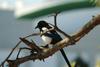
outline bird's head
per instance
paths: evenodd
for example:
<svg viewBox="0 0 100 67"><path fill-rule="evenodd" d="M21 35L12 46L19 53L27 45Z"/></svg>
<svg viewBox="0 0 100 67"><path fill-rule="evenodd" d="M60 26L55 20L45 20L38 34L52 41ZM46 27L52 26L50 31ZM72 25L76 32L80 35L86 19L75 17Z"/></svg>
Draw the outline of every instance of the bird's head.
<svg viewBox="0 0 100 67"><path fill-rule="evenodd" d="M39 21L36 27L34 28L37 29L37 28L42 29L44 27L48 28L47 27L50 25L45 21Z"/></svg>

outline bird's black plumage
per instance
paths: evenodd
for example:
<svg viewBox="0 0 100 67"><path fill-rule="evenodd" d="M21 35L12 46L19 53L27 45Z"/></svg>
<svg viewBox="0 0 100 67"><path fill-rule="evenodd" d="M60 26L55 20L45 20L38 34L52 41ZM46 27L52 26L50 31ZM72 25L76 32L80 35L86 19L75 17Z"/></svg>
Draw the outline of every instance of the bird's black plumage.
<svg viewBox="0 0 100 67"><path fill-rule="evenodd" d="M50 44L54 44L53 45L62 40L61 36L54 30L50 31L45 33L46 34L41 35L41 37L46 44L46 46ZM42 32L46 31L51 28L53 28L45 21L39 21L39 22L35 28L39 28L40 32ZM60 51L62 54L69 67L71 67L70 63L69 62L63 49L60 49Z"/></svg>
<svg viewBox="0 0 100 67"><path fill-rule="evenodd" d="M47 44L55 44L60 41L62 40L62 39L58 33L54 30L51 31L46 33L41 36L43 36L51 38L51 42ZM40 32L42 32L46 30L47 29L49 29L53 27L49 26L49 24L44 21L40 21L36 27L37 28L39 28ZM45 28L45 30L42 29Z"/></svg>

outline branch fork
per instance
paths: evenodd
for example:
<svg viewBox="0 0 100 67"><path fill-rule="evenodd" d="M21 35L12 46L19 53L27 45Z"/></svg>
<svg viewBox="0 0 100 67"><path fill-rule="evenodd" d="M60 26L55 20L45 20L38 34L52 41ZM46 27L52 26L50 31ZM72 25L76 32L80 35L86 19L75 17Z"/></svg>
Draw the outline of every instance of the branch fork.
<svg viewBox="0 0 100 67"><path fill-rule="evenodd" d="M64 32L58 28L57 27L53 28L65 36L67 37L61 41L57 43L56 43L54 47L45 49L38 47L34 41L31 41L31 42L26 39L27 37L39 35L42 33L34 33L30 35L23 38L20 38L21 41L14 47L10 54L4 61L0 66L0 67L4 67L4 63L7 62L8 62L9 65L7 66L12 67L17 67L21 64L28 61L33 60L38 60L36 59L44 60L44 59L49 57L50 56L51 56L55 53L61 49L65 47L67 47L73 44L76 45L75 43L76 43L87 34L94 28L99 25L100 25L100 15L96 15L98 16L94 16L93 19L92 19L87 23L77 32L75 34L71 36L68 35ZM35 51L38 53L34 54L34 53L24 57L18 58L14 60L9 59L10 56L14 50L21 42L25 43L33 52Z"/></svg>

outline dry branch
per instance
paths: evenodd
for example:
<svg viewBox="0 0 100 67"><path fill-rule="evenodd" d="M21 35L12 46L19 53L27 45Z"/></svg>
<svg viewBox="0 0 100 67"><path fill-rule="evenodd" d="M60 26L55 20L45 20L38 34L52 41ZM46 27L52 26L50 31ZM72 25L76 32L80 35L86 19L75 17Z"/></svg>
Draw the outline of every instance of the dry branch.
<svg viewBox="0 0 100 67"><path fill-rule="evenodd" d="M99 15L95 17L93 16L92 20L91 20L86 24L82 27L84 28L81 28L81 30L77 32L77 33L72 36L76 41L78 41L87 34L95 27L98 25L100 25L100 15Z"/></svg>
<svg viewBox="0 0 100 67"><path fill-rule="evenodd" d="M73 44L71 39L66 38L56 44L55 45L53 48L43 49L42 48L43 52L39 53L38 53L35 55L30 55L23 57L13 60L7 60L9 64L9 67L17 67L22 63L26 62L30 60L35 60L40 59L41 60L47 58L52 55L59 50L70 45L71 44ZM70 37L72 38L76 41L73 41L76 43L77 42L83 37L87 34L94 28L98 25L100 24L100 15L97 16L92 18L93 19L88 22L88 23L83 26L84 27L80 29L82 30L80 30L75 34L72 36ZM33 45L36 46L36 44L33 44L33 43L29 41L25 39L23 40L26 40L28 42L29 42ZM37 47L36 49L38 49Z"/></svg>

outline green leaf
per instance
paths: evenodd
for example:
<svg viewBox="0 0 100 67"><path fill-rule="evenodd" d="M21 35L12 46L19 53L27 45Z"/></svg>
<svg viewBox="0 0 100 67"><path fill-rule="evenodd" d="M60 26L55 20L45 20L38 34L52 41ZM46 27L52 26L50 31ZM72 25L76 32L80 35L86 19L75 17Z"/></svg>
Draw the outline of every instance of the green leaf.
<svg viewBox="0 0 100 67"><path fill-rule="evenodd" d="M57 12L60 12L67 11L75 9L86 8L93 7L99 4L100 6L100 1L100 0L98 0L99 2L99 3L95 3L97 2L94 0L80 0L76 1L67 3L69 2L67 2L59 3L55 5L56 4L45 6L41 8L32 9L27 12L23 12L18 15L17 14L17 18L21 19L25 18L23 19L31 19L35 18L46 15Z"/></svg>

